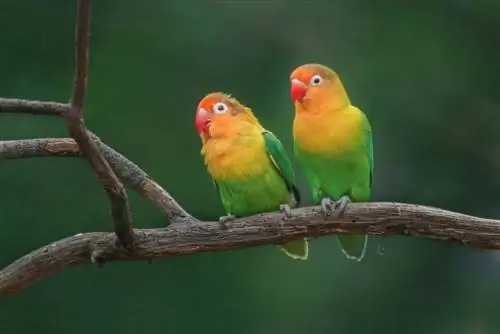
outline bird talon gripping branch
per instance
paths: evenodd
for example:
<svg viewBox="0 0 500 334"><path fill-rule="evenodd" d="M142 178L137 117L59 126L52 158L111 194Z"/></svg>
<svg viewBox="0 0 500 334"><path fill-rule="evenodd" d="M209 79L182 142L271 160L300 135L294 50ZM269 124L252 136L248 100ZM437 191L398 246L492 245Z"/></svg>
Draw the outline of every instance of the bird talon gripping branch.
<svg viewBox="0 0 500 334"><path fill-rule="evenodd" d="M347 206L351 201L350 197L346 195L343 195L339 200L334 203L334 209L332 213L332 214L335 218L339 218L343 217L345 210Z"/></svg>
<svg viewBox="0 0 500 334"><path fill-rule="evenodd" d="M282 214L284 222L289 220L293 217L292 214L290 206L287 204L281 204L279 208L279 210ZM284 225L283 221L282 220L281 224Z"/></svg>
<svg viewBox="0 0 500 334"><path fill-rule="evenodd" d="M321 210L325 216L325 217L328 216L332 214L332 206L334 203L330 198L326 197L326 198L321 199Z"/></svg>

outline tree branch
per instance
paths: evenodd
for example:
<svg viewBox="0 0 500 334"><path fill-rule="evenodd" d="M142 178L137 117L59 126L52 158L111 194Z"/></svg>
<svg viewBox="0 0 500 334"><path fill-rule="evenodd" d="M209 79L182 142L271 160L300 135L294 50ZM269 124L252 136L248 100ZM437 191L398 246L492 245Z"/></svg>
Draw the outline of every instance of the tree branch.
<svg viewBox="0 0 500 334"><path fill-rule="evenodd" d="M148 260L211 251L225 251L269 244L280 244L292 240L305 237L316 237L334 234L402 235L419 237L472 245L489 249L500 249L500 221L475 217L430 207L408 204L379 202L381 203L353 203L348 206L342 219L325 218L318 207L306 207L292 210L293 217L281 228L282 216L279 212L256 215L236 220L230 229L221 229L219 222L198 222L193 219L190 231L172 227L160 229L147 229L135 230L137 237L135 250L132 254L114 245L112 233L88 233L72 236L43 247L21 258L0 271L0 297L9 296L41 280L67 268L89 262L97 263L115 260Z"/></svg>
<svg viewBox="0 0 500 334"><path fill-rule="evenodd" d="M37 115L57 116L61 116L65 113L69 112L70 108L69 104L54 102L30 101L31 100L14 99L0 98L0 113L25 113Z"/></svg>
<svg viewBox="0 0 500 334"><path fill-rule="evenodd" d="M173 199L171 195L135 164L105 144L95 135L87 130L82 116L86 92L88 69L88 41L91 4L90 0L78 0L76 31L76 65L73 92L70 103L47 102L0 98L0 113L25 113L39 115L59 116L66 120L69 132L74 139L62 138L33 139L10 141L0 141L0 160L48 156L73 156L84 157L88 160L107 193L111 203L115 230L116 234L95 232L75 235L53 243L28 254L0 270L0 298L11 295L69 267L89 262L100 264L115 260L147 260L210 251L223 251L267 244L281 244L295 239L337 234L406 235L473 245L489 249L500 249L500 221L475 217L429 207L396 203L353 203L348 206L342 219L325 218L317 206L292 210L293 217L281 227L283 216L278 212L256 215L236 220L230 229L221 229L219 222L200 222L189 214ZM155 203L171 224L168 228L156 229L133 229L126 192L117 175L125 183ZM125 249L115 243L115 234Z"/></svg>
<svg viewBox="0 0 500 334"><path fill-rule="evenodd" d="M86 95L88 71L88 65L89 61L88 56L88 49L90 29L91 11L91 0L77 0L77 16L75 30L75 64L76 62L75 71L73 92L70 105L72 106L69 114L75 118L82 119L83 107Z"/></svg>
<svg viewBox="0 0 500 334"><path fill-rule="evenodd" d="M178 225L183 225L195 219L181 207L170 194L166 191L144 171L135 164L122 155L105 144L95 135L91 134L93 140L97 145L110 166L123 182L154 203L166 218L168 222ZM0 160L30 158L30 157L67 156L74 156L81 157L81 153L75 141L70 138L46 138L44 139L32 139L5 141L0 141ZM0 109L3 106L0 100Z"/></svg>
<svg viewBox="0 0 500 334"><path fill-rule="evenodd" d="M88 45L91 10L91 0L78 0L77 17L75 36L76 41L75 56L76 65L73 94L71 100L69 112L63 114L66 120L69 132L75 140L84 156L87 158L97 177L103 185L111 204L111 214L113 219L115 232L117 236L117 241L125 248L132 250L134 245L134 235L132 227L132 219L127 196L125 189L104 158L88 133L83 118L83 107L86 95L88 68Z"/></svg>

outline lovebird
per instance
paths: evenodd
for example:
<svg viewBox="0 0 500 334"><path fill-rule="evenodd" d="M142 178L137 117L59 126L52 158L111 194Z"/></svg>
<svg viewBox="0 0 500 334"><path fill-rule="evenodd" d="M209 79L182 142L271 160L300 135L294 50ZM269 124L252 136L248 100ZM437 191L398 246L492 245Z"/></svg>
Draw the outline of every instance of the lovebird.
<svg viewBox="0 0 500 334"><path fill-rule="evenodd" d="M215 92L207 95L198 103L195 119L195 126L201 138L202 145L201 154L204 158L204 162L219 194L227 215L219 218L222 228L228 228L228 223L236 218L271 211L281 211L285 220L291 216L291 208L297 207L300 203L300 193L296 185L295 173L290 159L278 138L271 132L265 129L254 115L251 109L243 105L239 101L227 94L219 92ZM305 238L278 245L287 255L294 259L308 260L308 240Z"/></svg>
<svg viewBox="0 0 500 334"><path fill-rule="evenodd" d="M326 66L319 64L305 64L294 69L290 76L291 84L290 94L295 107L295 117L293 123L294 154L304 174L314 202L321 205L324 215L342 216L349 202L364 202L370 199L372 183L373 165L373 147L371 126L367 117L361 110L352 105L337 73ZM361 261L365 254L368 236L337 235L337 240L345 256L349 259Z"/></svg>

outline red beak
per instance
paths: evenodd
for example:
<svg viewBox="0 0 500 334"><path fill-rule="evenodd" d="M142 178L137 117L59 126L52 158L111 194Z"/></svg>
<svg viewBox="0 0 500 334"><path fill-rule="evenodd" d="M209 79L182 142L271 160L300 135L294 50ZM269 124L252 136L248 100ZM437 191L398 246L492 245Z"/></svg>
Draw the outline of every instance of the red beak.
<svg viewBox="0 0 500 334"><path fill-rule="evenodd" d="M292 101L295 103L297 100L300 101L303 99L307 91L307 86L301 81L297 79L292 79L291 84L291 92L290 90Z"/></svg>
<svg viewBox="0 0 500 334"><path fill-rule="evenodd" d="M199 108L197 111L195 119L195 125L197 130L200 135L206 132L207 131L211 121L209 113L203 108Z"/></svg>

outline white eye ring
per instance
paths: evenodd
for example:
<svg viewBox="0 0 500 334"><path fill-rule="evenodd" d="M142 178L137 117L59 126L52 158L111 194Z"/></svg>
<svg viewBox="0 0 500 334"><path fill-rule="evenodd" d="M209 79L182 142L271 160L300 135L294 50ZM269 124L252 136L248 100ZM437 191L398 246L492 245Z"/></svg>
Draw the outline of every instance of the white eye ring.
<svg viewBox="0 0 500 334"><path fill-rule="evenodd" d="M217 102L219 103L214 104L212 109L215 114L220 114L224 113L228 111L228 108L226 104L221 102Z"/></svg>
<svg viewBox="0 0 500 334"><path fill-rule="evenodd" d="M310 84L316 86L314 85L319 85L323 80L321 76L317 74L313 76L310 81Z"/></svg>

